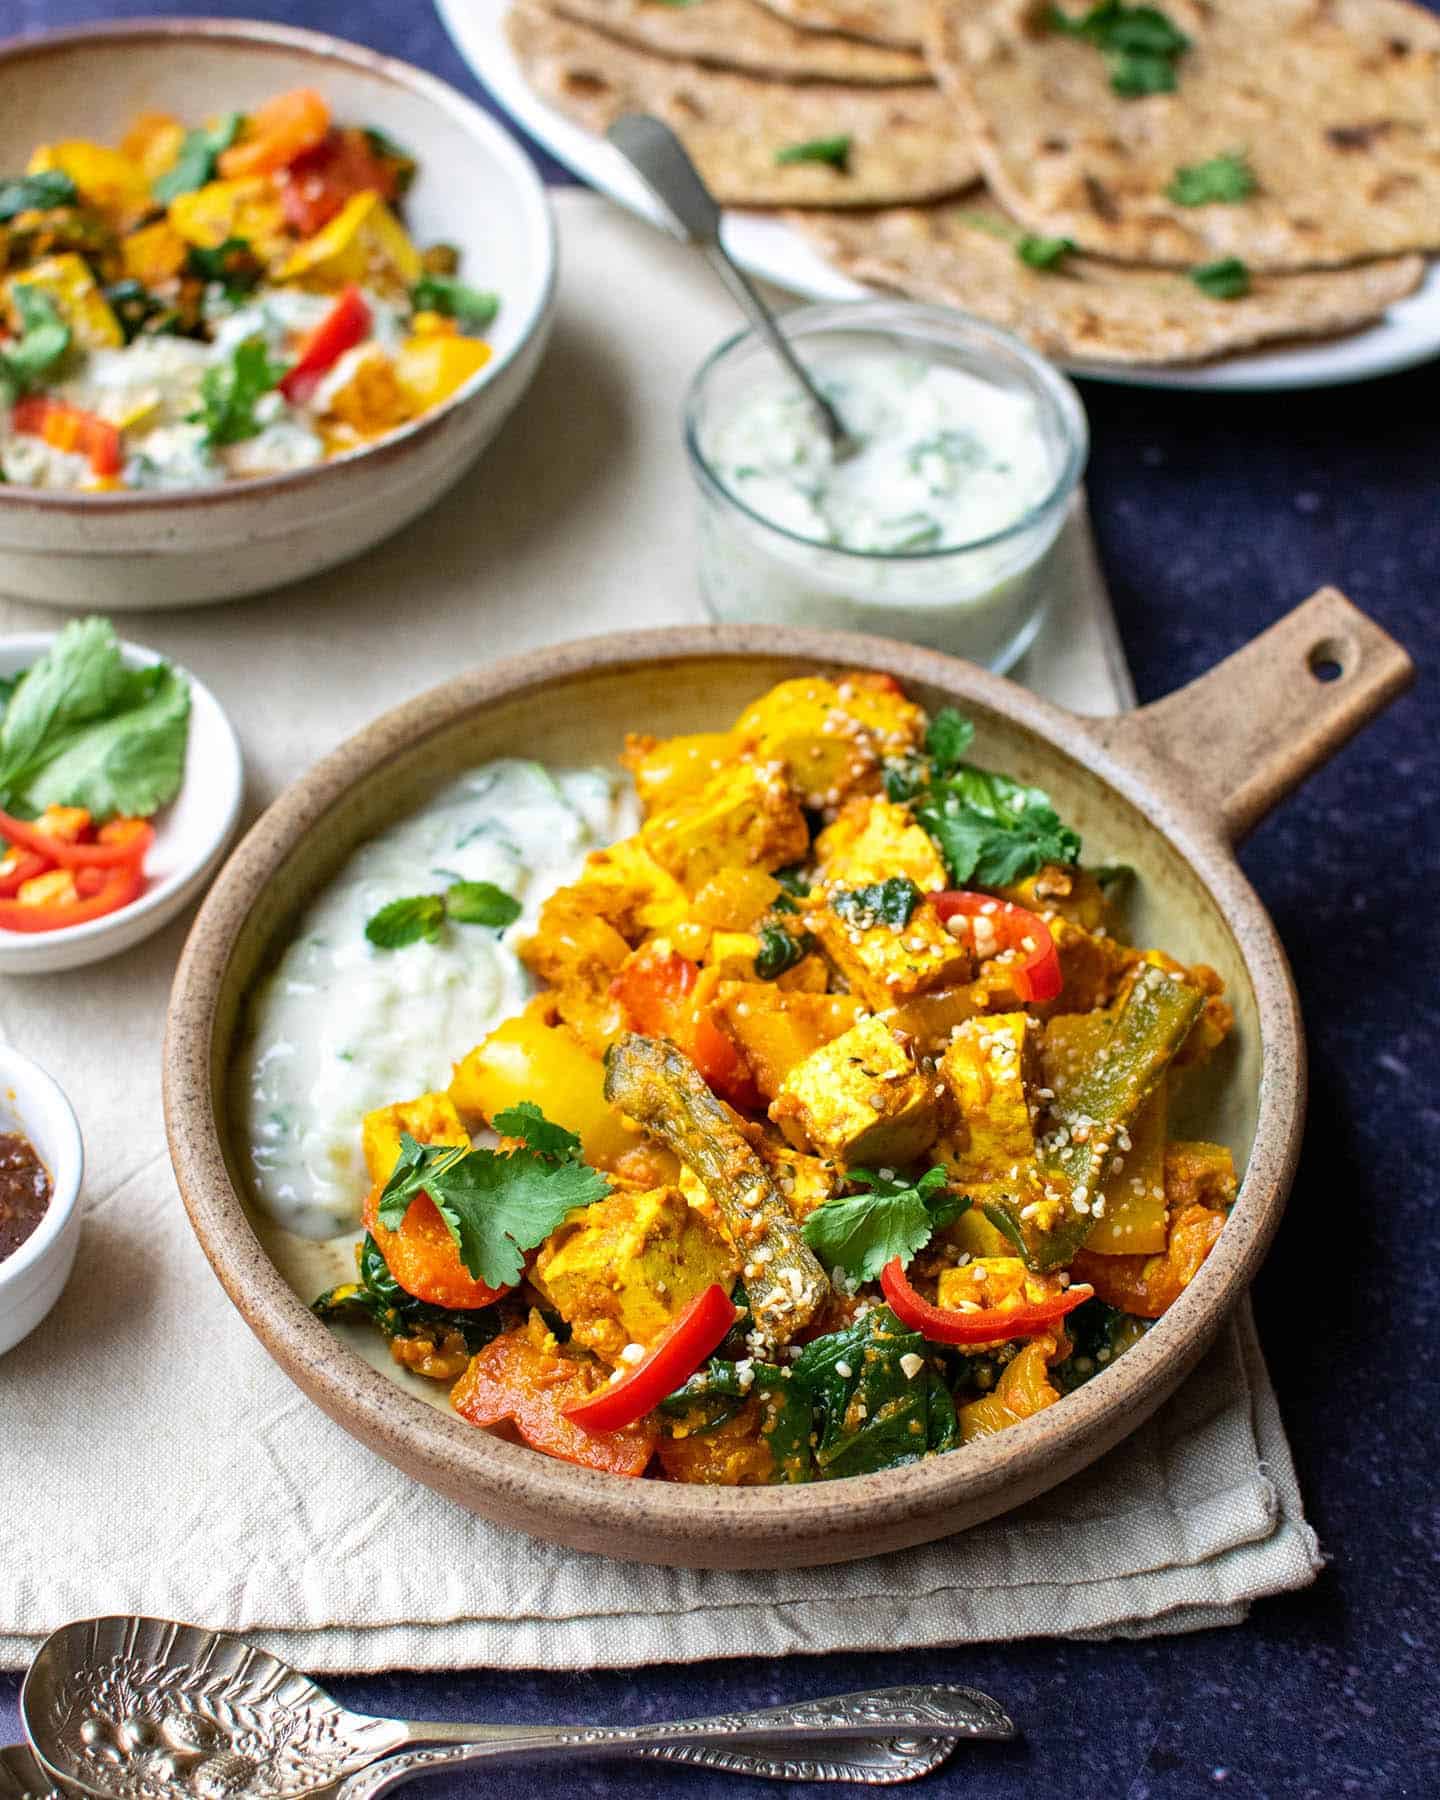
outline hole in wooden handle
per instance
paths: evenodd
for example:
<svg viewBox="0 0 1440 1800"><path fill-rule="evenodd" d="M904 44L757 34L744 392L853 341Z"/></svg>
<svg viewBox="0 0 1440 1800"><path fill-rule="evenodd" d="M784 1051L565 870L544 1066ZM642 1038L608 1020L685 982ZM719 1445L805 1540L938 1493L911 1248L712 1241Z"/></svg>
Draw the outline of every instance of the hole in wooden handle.
<svg viewBox="0 0 1440 1800"><path fill-rule="evenodd" d="M1336 682L1349 673L1356 656L1356 646L1351 638L1343 636L1330 636L1316 643L1308 653L1307 666L1311 675L1316 681L1327 684Z"/></svg>

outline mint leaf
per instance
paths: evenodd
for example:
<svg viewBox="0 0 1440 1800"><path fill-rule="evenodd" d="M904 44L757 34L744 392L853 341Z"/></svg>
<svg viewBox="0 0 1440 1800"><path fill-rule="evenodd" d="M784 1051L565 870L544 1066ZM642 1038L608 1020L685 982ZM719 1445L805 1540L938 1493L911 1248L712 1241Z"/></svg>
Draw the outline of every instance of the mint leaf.
<svg viewBox="0 0 1440 1800"><path fill-rule="evenodd" d="M1258 184L1244 150L1220 154L1202 163L1178 167L1174 177L1165 190L1166 196L1177 204L1189 207L1215 203L1234 203L1242 201L1256 191Z"/></svg>
<svg viewBox="0 0 1440 1800"><path fill-rule="evenodd" d="M1067 237L1025 234L1016 240L1015 248L1018 258L1029 267L1039 271L1049 272L1058 269L1066 258L1077 251L1075 243Z"/></svg>
<svg viewBox="0 0 1440 1800"><path fill-rule="evenodd" d="M849 158L853 140L849 133L802 142L783 148L776 152L774 160L777 165L784 166L814 162L828 165L842 173L849 173Z"/></svg>
<svg viewBox="0 0 1440 1800"><path fill-rule="evenodd" d="M577 1161L581 1159L581 1140L577 1135L547 1119L539 1106L532 1101L523 1101L496 1114L492 1121L493 1128L504 1136L518 1138L539 1155L557 1161Z"/></svg>
<svg viewBox="0 0 1440 1800"><path fill-rule="evenodd" d="M949 1191L947 1171L937 1165L913 1182L885 1171L855 1168L848 1171L849 1180L862 1184L863 1192L828 1199L808 1215L802 1229L806 1241L828 1267L840 1267L856 1281L876 1280L886 1264L898 1256L906 1265L930 1240L934 1232L958 1218L971 1205L968 1198Z"/></svg>
<svg viewBox="0 0 1440 1800"><path fill-rule="evenodd" d="M558 1162L527 1148L504 1153L460 1146L422 1146L405 1133L396 1166L381 1195L378 1212L380 1223L398 1231L415 1197L422 1192L429 1195L454 1238L463 1263L472 1278L494 1288L513 1286L523 1273L525 1252L542 1242L576 1208L588 1206L611 1192L607 1178L574 1159Z"/></svg>
<svg viewBox="0 0 1440 1800"><path fill-rule="evenodd" d="M213 127L194 129L186 133L175 163L152 184L151 191L154 198L166 205L180 195L203 187L215 177L219 155L233 144L243 124L243 114L233 112L220 118Z"/></svg>
<svg viewBox="0 0 1440 1800"><path fill-rule="evenodd" d="M365 936L370 943L380 949L392 950L409 946L423 939L433 943L438 939L445 917L445 901L440 895L422 895L397 899L387 904L369 919L365 927Z"/></svg>
<svg viewBox="0 0 1440 1800"><path fill-rule="evenodd" d="M425 274L412 286L410 298L415 311L432 311L456 320L469 330L477 331L489 326L497 315L500 303L497 293L477 289L453 277L439 274Z"/></svg>
<svg viewBox="0 0 1440 1800"><path fill-rule="evenodd" d="M868 929L877 924L887 924L899 930L907 924L922 899L920 888L907 876L896 876L879 883L848 890L838 890L830 896L829 903L832 911L860 929Z"/></svg>
<svg viewBox="0 0 1440 1800"><path fill-rule="evenodd" d="M8 222L24 211L45 210L74 204L79 200L78 191L72 178L57 168L0 181L0 223Z"/></svg>
<svg viewBox="0 0 1440 1800"><path fill-rule="evenodd" d="M207 443L214 447L233 444L258 435L263 427L255 415L255 403L265 394L274 389L285 373L285 365L270 360L264 339L257 335L240 342L229 361L207 369L201 381L201 410L189 416L191 422L204 423Z"/></svg>
<svg viewBox="0 0 1440 1800"><path fill-rule="evenodd" d="M1243 297L1251 291L1251 278L1247 265L1238 258L1229 257L1198 266L1190 270L1190 280L1211 299L1228 301Z"/></svg>
<svg viewBox="0 0 1440 1800"><path fill-rule="evenodd" d="M457 881L448 888L444 897L444 906L447 916L460 923L502 928L509 925L519 918L523 909L520 902L493 883L485 881Z"/></svg>

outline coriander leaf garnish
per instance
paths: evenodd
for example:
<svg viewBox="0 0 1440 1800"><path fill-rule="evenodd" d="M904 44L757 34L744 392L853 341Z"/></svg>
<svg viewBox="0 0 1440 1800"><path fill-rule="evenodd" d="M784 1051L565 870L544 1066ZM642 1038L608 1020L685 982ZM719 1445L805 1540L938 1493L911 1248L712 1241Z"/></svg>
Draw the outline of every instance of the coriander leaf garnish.
<svg viewBox="0 0 1440 1800"><path fill-rule="evenodd" d="M1189 40L1158 7L1125 5L1122 0L1099 0L1082 16L1072 16L1052 5L1045 19L1051 30L1084 40L1101 52L1110 71L1112 90L1126 98L1171 91L1176 88L1176 62L1189 46Z"/></svg>
<svg viewBox="0 0 1440 1800"><path fill-rule="evenodd" d="M440 274L423 274L411 289L411 304L416 311L431 311L456 320L468 329L478 331L492 323L498 313L500 302L497 293L477 289L453 277Z"/></svg>
<svg viewBox="0 0 1440 1800"><path fill-rule="evenodd" d="M200 127L186 133L174 164L151 184L153 198L167 205L179 196L203 187L213 179L220 154L234 143L243 123L243 115L236 111L221 117L213 127Z"/></svg>
<svg viewBox="0 0 1440 1800"><path fill-rule="evenodd" d="M1248 294L1251 288L1251 277L1247 266L1240 258L1229 257L1191 268L1189 272L1191 281L1210 298L1223 301L1238 299Z"/></svg>
<svg viewBox="0 0 1440 1800"><path fill-rule="evenodd" d="M1220 154L1202 163L1180 166L1165 190L1166 196L1177 204L1189 207L1215 203L1236 203L1249 197L1258 188L1258 182L1249 164L1246 151L1241 150Z"/></svg>
<svg viewBox="0 0 1440 1800"><path fill-rule="evenodd" d="M72 334L49 295L31 284L17 282L11 288L11 298L20 321L21 335L9 341L0 353L0 398L12 400L50 372L69 349Z"/></svg>
<svg viewBox="0 0 1440 1800"><path fill-rule="evenodd" d="M582 1161L582 1144L579 1136L546 1118L541 1108L533 1101L521 1101L514 1106L496 1113L491 1121L495 1130L505 1136L518 1138L538 1155L557 1161Z"/></svg>
<svg viewBox="0 0 1440 1800"><path fill-rule="evenodd" d="M778 926L768 925L762 927L758 935L759 945L754 961L755 974L760 981L773 980L801 961L813 944L813 940L808 933L793 935Z"/></svg>
<svg viewBox="0 0 1440 1800"><path fill-rule="evenodd" d="M285 366L270 359L264 340L258 335L240 342L229 361L208 368L200 381L201 409L189 417L191 422L204 423L207 443L213 446L230 445L258 435L264 427L254 412L257 401L277 386L285 372Z"/></svg>
<svg viewBox="0 0 1440 1800"><path fill-rule="evenodd" d="M842 173L849 173L849 160L853 138L848 134L806 141L785 147L776 152L774 161L777 165L784 166L814 162L828 165Z"/></svg>
<svg viewBox="0 0 1440 1800"><path fill-rule="evenodd" d="M888 925L898 930L906 926L922 898L920 890L908 876L895 876L878 883L832 893L829 902L832 911L858 928L867 928L879 924Z"/></svg>
<svg viewBox="0 0 1440 1800"><path fill-rule="evenodd" d="M504 1153L453 1145L423 1146L408 1134L402 1134L400 1155L379 1200L378 1217L382 1226L399 1231L414 1199L422 1192L430 1196L456 1243L462 1262L472 1278L496 1289L515 1285L524 1270L524 1253L542 1242L575 1210L605 1198L610 1191L608 1179L579 1161L553 1159L527 1147Z"/></svg>
<svg viewBox="0 0 1440 1800"><path fill-rule="evenodd" d="M1039 271L1049 272L1059 269L1066 258L1077 251L1075 243L1067 237L1024 234L1016 242L1015 247L1018 258L1029 267Z"/></svg>
<svg viewBox="0 0 1440 1800"><path fill-rule="evenodd" d="M874 1281L888 1262L898 1256L905 1264L928 1243L936 1230L951 1223L970 1207L970 1199L949 1191L947 1171L937 1165L913 1182L889 1172L854 1167L847 1172L850 1181L862 1184L863 1192L828 1199L809 1214L804 1223L803 1236L828 1267L841 1267L853 1280Z"/></svg>
<svg viewBox="0 0 1440 1800"><path fill-rule="evenodd" d="M372 945L384 950L392 950L409 946L423 939L430 942L438 941L446 916L445 900L441 895L422 895L396 899L383 907L369 919L365 927L365 936Z"/></svg>
<svg viewBox="0 0 1440 1800"><path fill-rule="evenodd" d="M444 897L445 911L450 918L460 923L502 928L514 922L523 910L520 902L493 883L486 881L457 881L450 886Z"/></svg>
<svg viewBox="0 0 1440 1800"><path fill-rule="evenodd" d="M925 749L936 775L948 775L961 764L974 739L974 724L954 708L946 707L937 711L929 725L925 741Z"/></svg>
<svg viewBox="0 0 1440 1800"><path fill-rule="evenodd" d="M78 191L72 178L62 170L53 169L0 181L0 223L8 222L23 212L49 210L78 202Z"/></svg>
<svg viewBox="0 0 1440 1800"><path fill-rule="evenodd" d="M1044 790L1027 787L1000 774L965 764L911 802L914 817L937 843L957 886L1007 887L1049 863L1073 864L1080 858L1080 838L1061 822Z"/></svg>

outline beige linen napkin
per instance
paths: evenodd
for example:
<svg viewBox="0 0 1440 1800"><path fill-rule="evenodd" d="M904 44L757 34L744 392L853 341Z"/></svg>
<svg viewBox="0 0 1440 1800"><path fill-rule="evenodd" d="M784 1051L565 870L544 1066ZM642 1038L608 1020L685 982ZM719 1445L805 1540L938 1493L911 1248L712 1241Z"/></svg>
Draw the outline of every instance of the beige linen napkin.
<svg viewBox="0 0 1440 1800"><path fill-rule="evenodd" d="M86 1224L75 1276L51 1319L0 1366L0 1666L21 1666L43 1634L75 1614L142 1610L260 1634L305 1667L328 1672L397 1667L577 1667L969 1641L1034 1634L1152 1633L1236 1621L1255 1596L1307 1584L1320 1563L1248 1314L1150 1424L1085 1475L1009 1517L923 1550L833 1568L773 1574L658 1570L562 1551L473 1519L382 1463L311 1406L270 1361L216 1286L184 1219L165 1153L158 1088L164 1001L185 926L179 924L120 960L70 975L0 982L0 1033L51 1069L75 1101L87 1142ZM472 476L436 510L361 563L277 595L225 608L122 620L124 631L193 667L232 713L248 759L252 813L292 776L381 709L478 660L588 631L698 618L678 409L684 383L703 353L734 324L726 302L688 254L589 194L558 196L564 271L556 339L530 397ZM1108 711L1134 699L1082 521L1071 538L1073 599L1020 671L1032 685L1083 710ZM53 623L41 609L0 602L0 629Z"/></svg>

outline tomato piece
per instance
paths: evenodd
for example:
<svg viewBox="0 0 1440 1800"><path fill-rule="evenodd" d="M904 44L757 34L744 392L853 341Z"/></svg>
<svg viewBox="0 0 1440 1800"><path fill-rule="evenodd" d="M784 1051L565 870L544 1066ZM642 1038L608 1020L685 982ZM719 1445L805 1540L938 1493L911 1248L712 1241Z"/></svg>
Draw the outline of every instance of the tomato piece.
<svg viewBox="0 0 1440 1800"><path fill-rule="evenodd" d="M57 450L86 456L93 473L100 477L119 474L123 466L120 431L116 426L98 415L44 395L26 395L16 402L12 410L12 426L18 433L40 437Z"/></svg>
<svg viewBox="0 0 1440 1800"><path fill-rule="evenodd" d="M218 173L227 180L278 171L325 138L330 128L330 110L323 96L314 89L301 87L273 97L250 116L241 140L222 152L218 160Z"/></svg>
<svg viewBox="0 0 1440 1800"><path fill-rule="evenodd" d="M565 1407L566 1416L588 1432L613 1432L632 1425L652 1412L661 1400L684 1384L719 1346L739 1315L724 1286L714 1282L684 1307L639 1364L610 1381L593 1396Z"/></svg>
<svg viewBox="0 0 1440 1800"><path fill-rule="evenodd" d="M610 992L622 1004L634 1028L647 1036L667 1037L688 1056L711 1089L736 1106L757 1110L764 1104L747 1066L728 1035L714 1021L710 1004L718 979L675 951L646 945L628 959L612 982Z"/></svg>
<svg viewBox="0 0 1440 1800"><path fill-rule="evenodd" d="M375 153L364 131L356 128L331 130L324 139L298 155L281 174L281 197L285 220L301 237L315 236L357 193L376 191L387 204L396 197L400 183L397 163Z"/></svg>
<svg viewBox="0 0 1440 1800"><path fill-rule="evenodd" d="M1020 958L1013 971L1013 987L1021 1002L1043 1003L1058 998L1063 988L1063 977L1058 953L1048 926L1038 915L1012 903L981 893L963 890L949 890L933 895L933 903L942 924L959 915L970 919L978 951L988 949L981 940L993 936L996 951L1015 951Z"/></svg>
<svg viewBox="0 0 1440 1800"><path fill-rule="evenodd" d="M397 1283L415 1298L446 1309L475 1310L491 1304L509 1289L493 1288L471 1276L461 1260L459 1250L441 1214L427 1194L417 1195L411 1202L401 1227L397 1231L383 1224L378 1217L381 1187L374 1187L367 1196L363 1210L363 1221Z"/></svg>
<svg viewBox="0 0 1440 1800"><path fill-rule="evenodd" d="M524 1329L502 1334L479 1352L450 1394L455 1411L477 1427L511 1422L524 1442L543 1453L580 1466L625 1477L641 1477L653 1454L658 1433L633 1425L615 1431L587 1431L567 1416L566 1408L580 1403L606 1380L599 1367L539 1346Z"/></svg>
<svg viewBox="0 0 1440 1800"><path fill-rule="evenodd" d="M0 929L29 933L37 933L64 929L102 917L119 910L139 897L144 885L144 877L139 861L127 861L108 869L83 869L74 873L75 898L58 899L38 904L27 904L22 895L0 900Z"/></svg>
<svg viewBox="0 0 1440 1800"><path fill-rule="evenodd" d="M0 837L46 858L48 862L64 868L109 868L140 864L154 839L154 828L145 820L111 821L125 829L107 838L108 827L101 827L100 841L93 843L75 843L51 836L34 823L20 820L0 811Z"/></svg>
<svg viewBox="0 0 1440 1800"><path fill-rule="evenodd" d="M896 1317L931 1341L952 1344L989 1343L1032 1335L1045 1330L1093 1296L1094 1288L1079 1283L1048 1300L1018 1308L984 1308L970 1313L940 1307L923 1299L910 1284L899 1256L887 1263L881 1273L881 1288Z"/></svg>
<svg viewBox="0 0 1440 1800"><path fill-rule="evenodd" d="M302 342L296 362L278 384L286 399L295 402L304 399L323 373L334 365L346 351L363 341L370 331L371 321L370 309L359 289L352 284L343 289L331 308Z"/></svg>

